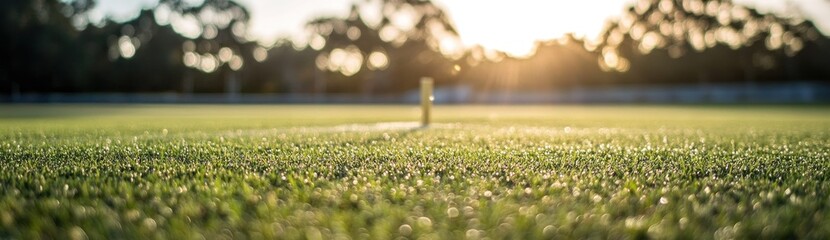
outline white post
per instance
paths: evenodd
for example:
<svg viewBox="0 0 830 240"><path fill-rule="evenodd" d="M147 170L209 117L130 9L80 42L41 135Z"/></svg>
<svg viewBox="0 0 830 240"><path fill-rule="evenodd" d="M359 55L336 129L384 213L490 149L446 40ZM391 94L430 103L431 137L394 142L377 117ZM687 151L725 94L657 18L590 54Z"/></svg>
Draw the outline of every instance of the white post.
<svg viewBox="0 0 830 240"><path fill-rule="evenodd" d="M430 124L431 120L431 112L432 104L434 99L433 94L433 79L429 77L421 77L421 99L422 117L421 121L422 127L426 127Z"/></svg>

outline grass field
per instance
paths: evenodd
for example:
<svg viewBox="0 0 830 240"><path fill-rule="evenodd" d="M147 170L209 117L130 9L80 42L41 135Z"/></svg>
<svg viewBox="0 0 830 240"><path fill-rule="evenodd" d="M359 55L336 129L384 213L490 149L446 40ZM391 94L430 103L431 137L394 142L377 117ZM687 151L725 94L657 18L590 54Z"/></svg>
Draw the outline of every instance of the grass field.
<svg viewBox="0 0 830 240"><path fill-rule="evenodd" d="M819 106L442 106L435 108L435 124L429 129L417 128L418 108L411 106L121 105L0 105L0 239L167 238L407 239L664 238L830 238L830 108Z"/></svg>

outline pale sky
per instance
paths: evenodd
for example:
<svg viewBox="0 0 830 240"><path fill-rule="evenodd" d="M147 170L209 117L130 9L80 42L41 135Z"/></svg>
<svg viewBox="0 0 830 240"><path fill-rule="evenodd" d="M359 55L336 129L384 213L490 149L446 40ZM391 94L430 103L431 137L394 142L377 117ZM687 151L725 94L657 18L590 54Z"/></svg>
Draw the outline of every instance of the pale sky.
<svg viewBox="0 0 830 240"><path fill-rule="evenodd" d="M557 38L568 32L573 32L580 36L596 37L608 18L618 15L631 0L582 0L578 1L550 0L513 0L509 1L481 0L433 0L440 6L445 8L455 23L464 44L470 46L478 44L487 48L500 50L519 55L529 51L535 41ZM288 37L302 41L303 26L310 19L321 16L346 16L353 1L343 0L235 0L250 9L252 19L250 23L249 38L256 40L265 45L269 45L279 38ZM830 1L824 0L733 0L734 2L756 7L763 12L775 12L784 13L794 9L786 3L791 2L817 24L820 29L826 34L830 33ZM93 11L92 19L108 16L121 21L133 18L138 14L139 9L155 6L158 0L98 0L98 6Z"/></svg>

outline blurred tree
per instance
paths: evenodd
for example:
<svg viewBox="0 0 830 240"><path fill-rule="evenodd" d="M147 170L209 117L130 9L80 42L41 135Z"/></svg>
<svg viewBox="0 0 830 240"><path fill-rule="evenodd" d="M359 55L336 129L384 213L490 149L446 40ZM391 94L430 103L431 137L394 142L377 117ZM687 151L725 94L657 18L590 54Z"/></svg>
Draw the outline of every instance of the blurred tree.
<svg viewBox="0 0 830 240"><path fill-rule="evenodd" d="M181 47L185 39L173 30L171 26L159 26L154 19L154 12L149 10L143 10L135 19L122 23L107 21L99 27L93 25L86 28L81 34L79 39L84 45L85 53L93 64L89 68L89 77L94 84L84 91L154 92L171 91L178 88L184 72L181 57Z"/></svg>
<svg viewBox="0 0 830 240"><path fill-rule="evenodd" d="M228 92L231 96L241 92L242 82L237 73L252 58L253 44L245 39L246 24L249 19L248 11L233 1L213 0L194 5L184 1L170 0L161 2L152 10L143 10L137 18L123 23L107 21L101 27L91 26L84 30L82 40L87 46L87 52L96 64L90 67L93 71L90 76L97 84L88 90L98 91L153 92L177 91L187 93L196 92ZM196 26L196 36L185 37L174 30L176 24Z"/></svg>
<svg viewBox="0 0 830 240"><path fill-rule="evenodd" d="M618 72L617 81L635 83L698 83L743 81L751 84L758 81L770 81L801 78L800 72L809 71L801 60L806 46L816 46L824 39L812 23L799 17L785 18L770 14L761 14L754 10L725 0L640 0L624 12L620 19L608 25L602 35L600 65L605 71Z"/></svg>
<svg viewBox="0 0 830 240"><path fill-rule="evenodd" d="M186 42L183 48L183 54L184 63L189 67L200 70L206 74L210 75L215 72L212 77L215 85L217 79L223 80L224 84L218 83L221 87L212 87L201 91L212 91L209 89L223 89L232 98L241 91L242 85L238 71L244 67L247 59L251 59L252 46L246 38L247 24L250 18L248 10L234 1L226 0L206 0L196 6L189 1L175 0L164 0L159 3L172 11L174 13L185 19L196 19L201 34L196 39ZM186 84L195 84L193 78L195 74L188 74ZM209 76L199 76L200 81L205 81ZM216 86L210 84L200 83L201 86ZM194 87L185 86L185 92Z"/></svg>
<svg viewBox="0 0 830 240"><path fill-rule="evenodd" d="M95 3L90 0L9 0L0 2L0 71L0 93L14 95L21 92L226 92L232 100L240 92L273 93L361 93L367 95L404 92L417 88L420 77L428 76L436 79L438 86L466 85L482 91L504 90L543 91L554 89L620 85L742 83L752 87L757 82L830 79L830 39L820 33L812 23L796 16L788 18L759 12L724 0L641 0L625 10L618 20L610 21L598 39L571 36L537 43L535 55L522 59L508 57L503 53L478 47L463 47L452 22L442 9L428 0L366 0L356 2L345 17L323 17L308 21L306 42L294 42L284 39L271 46L261 46L245 38L250 12L232 0L205 0L198 3L184 0L161 0L154 9L141 11L136 18L125 22L108 20L90 25L86 13Z"/></svg>
<svg viewBox="0 0 830 240"><path fill-rule="evenodd" d="M82 14L95 4L91 1L72 1L67 4L57 0L6 0L0 2L0 32L3 36L0 40L0 84L0 92L15 94L20 92L35 91L70 91L80 87L88 85L84 75L87 64L75 40L78 30L74 27L71 17Z"/></svg>
<svg viewBox="0 0 830 240"><path fill-rule="evenodd" d="M429 1L372 0L353 5L347 18L318 18L307 23L309 46L318 52L315 62L313 92L360 92L367 94L398 92L417 87L420 77L429 76L437 79L439 84L449 84L455 73L453 69L456 61L465 53L452 22L441 9ZM379 9L380 15L379 22L364 18L361 14L362 9Z"/></svg>

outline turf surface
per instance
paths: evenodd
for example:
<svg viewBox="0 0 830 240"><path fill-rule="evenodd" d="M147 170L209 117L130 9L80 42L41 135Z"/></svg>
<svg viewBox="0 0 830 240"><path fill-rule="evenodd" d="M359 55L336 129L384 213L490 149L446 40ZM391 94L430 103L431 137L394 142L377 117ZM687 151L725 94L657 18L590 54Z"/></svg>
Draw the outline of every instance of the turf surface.
<svg viewBox="0 0 830 240"><path fill-rule="evenodd" d="M416 127L418 108L410 106L124 105L0 105L0 238L53 238L57 239L150 238L190 239L195 238L379 239L626 238L830 238L830 112L826 107L782 106L440 106L435 109L436 124L426 129Z"/></svg>

